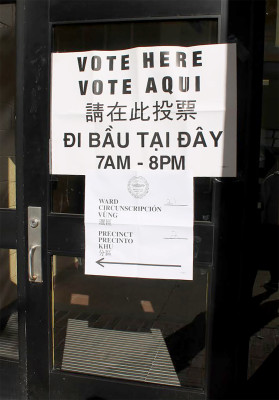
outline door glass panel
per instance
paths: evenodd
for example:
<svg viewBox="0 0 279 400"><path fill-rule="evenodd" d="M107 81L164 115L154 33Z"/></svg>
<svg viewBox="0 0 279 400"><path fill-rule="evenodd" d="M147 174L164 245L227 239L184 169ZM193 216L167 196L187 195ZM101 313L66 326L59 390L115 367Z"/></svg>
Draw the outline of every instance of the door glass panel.
<svg viewBox="0 0 279 400"><path fill-rule="evenodd" d="M17 255L16 250L10 249L0 249L0 358L4 358L18 360L19 356L18 349L18 327L17 304Z"/></svg>
<svg viewBox="0 0 279 400"><path fill-rule="evenodd" d="M12 209L16 207L15 166L15 86L16 80L15 61L16 57L15 22L15 4L0 4L0 208L7 208ZM15 249L0 249L0 358L15 360L19 360L18 343L18 326L17 303L17 254Z"/></svg>
<svg viewBox="0 0 279 400"><path fill-rule="evenodd" d="M56 369L60 370L160 384L204 388L205 380L205 342L207 291L210 270L194 267L194 281L183 281L89 276L84 274L84 260L80 258L52 256L53 284L53 364ZM217 20L212 19L175 21L108 23L59 26L54 28L53 52L60 52L94 50L113 50L139 46L174 45L189 46L199 44L217 43ZM84 176L62 176L50 176L51 196L51 211L58 213L73 213L82 214L84 210ZM210 178L195 178L195 220L211 221L212 187Z"/></svg>
<svg viewBox="0 0 279 400"><path fill-rule="evenodd" d="M53 344L54 368L63 370L117 378L176 386L204 387L205 357L206 297L208 274L206 270L195 268L193 281L184 281L104 277L100 276L89 276L84 274L84 262L82 258L54 256L52 260L53 280Z"/></svg>
<svg viewBox="0 0 279 400"><path fill-rule="evenodd" d="M279 332L279 316L278 312L279 292L279 176L279 117L278 113L279 105L279 0L266 1L265 31L263 77L262 108L262 124L259 169L259 190L258 194L259 216L259 239L260 247L258 253L257 273L255 278L253 290L253 300L254 310L251 320L248 366L248 384L258 380L259 374L272 359L277 360L277 355ZM278 389L277 380L272 379L269 388L269 397L278 397ZM264 397L265 387L255 393L256 397ZM255 391L259 386L255 385Z"/></svg>
<svg viewBox="0 0 279 400"><path fill-rule="evenodd" d="M217 43L217 29L218 25L216 19L191 19L193 20L181 21L140 22L132 23L128 22L122 23L91 24L58 26L54 28L54 33L53 52L83 51L90 50L114 50L132 47L143 46L175 45L180 46L191 46L199 44L208 44ZM84 210L84 177L78 176L59 176L51 176L51 200L52 198L51 211L58 213L68 213L83 214ZM195 198L196 202L195 213L195 219L209 221L211 218L211 178L195 178Z"/></svg>
<svg viewBox="0 0 279 400"><path fill-rule="evenodd" d="M16 204L15 173L15 50L16 46L15 39L15 4L1 4L0 7L0 208L15 208Z"/></svg>

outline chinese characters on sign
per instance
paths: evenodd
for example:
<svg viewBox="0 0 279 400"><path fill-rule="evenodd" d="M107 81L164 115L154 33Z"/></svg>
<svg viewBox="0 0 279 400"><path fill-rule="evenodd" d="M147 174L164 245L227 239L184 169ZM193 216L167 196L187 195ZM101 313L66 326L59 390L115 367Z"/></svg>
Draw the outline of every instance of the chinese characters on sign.
<svg viewBox="0 0 279 400"><path fill-rule="evenodd" d="M160 104L157 100L151 110L147 110L151 107L148 105L144 106L143 102L135 102L133 106L119 105L117 101L113 106L107 106L107 110L104 110L104 104L96 103L86 103L86 122L103 122L103 113L106 117L110 117L110 122L121 121L131 121L135 120L146 121L155 121L167 119L172 121L175 114L175 120L180 120L187 121L188 117L195 119L196 112L195 111L195 106L196 100L176 100L176 104L170 103L166 100L163 100Z"/></svg>

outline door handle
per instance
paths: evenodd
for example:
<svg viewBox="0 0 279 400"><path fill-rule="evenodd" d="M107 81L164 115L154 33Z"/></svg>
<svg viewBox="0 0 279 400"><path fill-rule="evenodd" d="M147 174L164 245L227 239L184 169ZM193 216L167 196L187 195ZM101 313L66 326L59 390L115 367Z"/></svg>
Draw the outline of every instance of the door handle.
<svg viewBox="0 0 279 400"><path fill-rule="evenodd" d="M29 206L28 209L28 271L29 281L35 283L42 283L42 270L41 247L41 207L33 207Z"/></svg>
<svg viewBox="0 0 279 400"><path fill-rule="evenodd" d="M41 246L35 245L34 245L29 248L28 257L28 264L29 280L32 281L36 281L36 280L38 276L34 273L33 260L33 256L35 252L36 249Z"/></svg>

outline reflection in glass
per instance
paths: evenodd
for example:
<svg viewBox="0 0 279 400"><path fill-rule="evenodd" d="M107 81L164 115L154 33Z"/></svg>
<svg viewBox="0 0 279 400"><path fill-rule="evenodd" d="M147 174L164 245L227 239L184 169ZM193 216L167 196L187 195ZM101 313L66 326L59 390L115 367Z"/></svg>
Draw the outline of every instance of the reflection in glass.
<svg viewBox="0 0 279 400"><path fill-rule="evenodd" d="M218 24L216 19L192 19L188 20L135 22L128 22L66 25L56 26L54 29L53 52L60 52L81 51L98 50L113 50L122 49L140 46L157 46L162 45L191 46L201 44L208 44L217 43L217 36ZM84 177L78 176L56 176L51 178L52 208L52 212L83 214ZM195 200L198 198L195 209L195 219L205 221L211 220L211 206L212 202L211 183L210 178L197 178L195 181L195 190L196 196Z"/></svg>
<svg viewBox="0 0 279 400"><path fill-rule="evenodd" d="M17 308L17 255L16 250L6 249L0 249L0 358L18 359L18 331Z"/></svg>
<svg viewBox="0 0 279 400"><path fill-rule="evenodd" d="M85 275L83 259L55 256L52 259L53 281L53 320L54 368L59 369L96 375L176 386L204 387L206 306L207 274L203 270L195 269L193 281L174 281L147 279L119 278Z"/></svg>
<svg viewBox="0 0 279 400"><path fill-rule="evenodd" d="M16 208L15 172L15 45L15 4L1 4L0 7L0 208Z"/></svg>
<svg viewBox="0 0 279 400"><path fill-rule="evenodd" d="M257 273L255 278L252 296L252 302L254 306L251 321L251 334L249 346L248 371L248 380L257 380L259 371L264 370L266 363L276 359L276 346L278 346L278 314L277 305L279 297L279 245L279 127L279 21L279 0L266 0L264 55L263 78L262 109L262 124L259 169L259 193L258 200L261 207L259 215L259 243ZM274 387L274 398L278 389ZM266 313L268 305L269 311ZM260 312L263 308L265 312ZM273 394L273 389L269 392Z"/></svg>

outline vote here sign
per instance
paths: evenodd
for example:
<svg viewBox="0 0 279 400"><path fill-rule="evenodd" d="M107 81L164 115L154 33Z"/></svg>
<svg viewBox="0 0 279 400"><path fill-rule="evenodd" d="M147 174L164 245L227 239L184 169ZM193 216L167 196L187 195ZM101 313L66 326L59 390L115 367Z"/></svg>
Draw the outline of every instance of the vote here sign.
<svg viewBox="0 0 279 400"><path fill-rule="evenodd" d="M188 170L195 176L210 176L227 177L236 175L236 44L218 44L190 47L163 46L153 47L143 47L114 51L90 51L52 54L51 115L51 173L56 174L85 175L88 170Z"/></svg>

